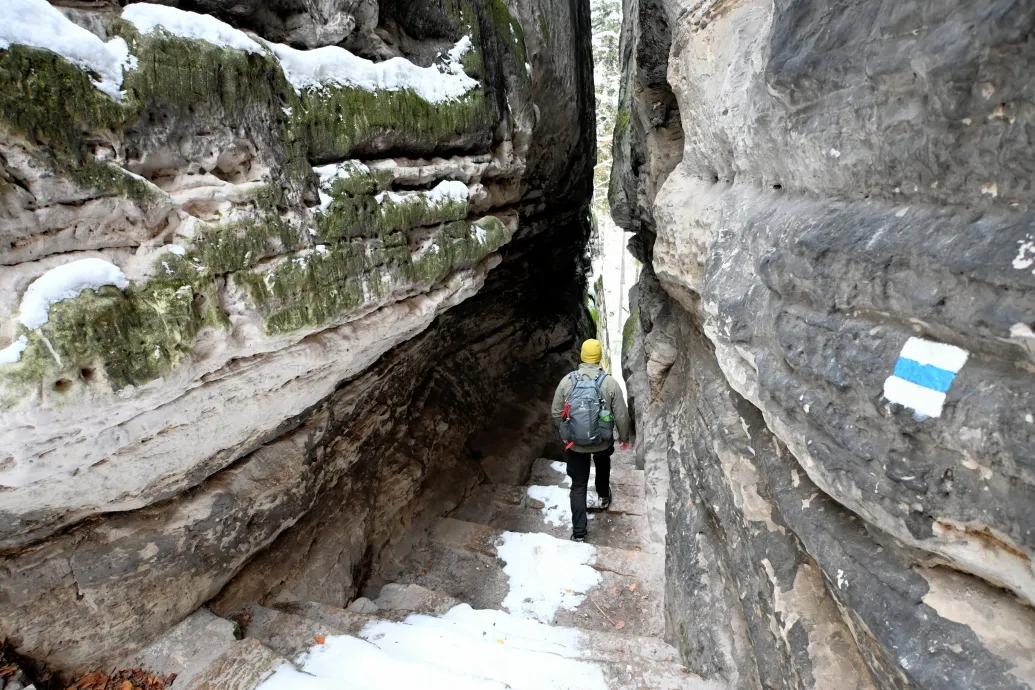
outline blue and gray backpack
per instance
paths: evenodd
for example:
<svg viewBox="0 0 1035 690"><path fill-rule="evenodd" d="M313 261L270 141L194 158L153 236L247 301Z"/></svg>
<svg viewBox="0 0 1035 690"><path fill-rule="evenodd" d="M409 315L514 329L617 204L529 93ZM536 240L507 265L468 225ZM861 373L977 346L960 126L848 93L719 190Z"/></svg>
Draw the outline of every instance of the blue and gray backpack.
<svg viewBox="0 0 1035 690"><path fill-rule="evenodd" d="M570 373L572 387L567 397L562 418L561 430L562 440L582 446L596 445L613 439L613 420L611 411L603 397L602 384L607 375L603 373L595 380L582 379L578 371Z"/></svg>

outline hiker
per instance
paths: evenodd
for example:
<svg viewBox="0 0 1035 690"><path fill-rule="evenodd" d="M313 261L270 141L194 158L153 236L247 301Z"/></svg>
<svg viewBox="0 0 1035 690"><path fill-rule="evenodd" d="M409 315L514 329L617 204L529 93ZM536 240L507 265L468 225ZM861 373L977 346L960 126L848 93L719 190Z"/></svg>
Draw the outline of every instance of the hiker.
<svg viewBox="0 0 1035 690"><path fill-rule="evenodd" d="M596 466L596 488L602 509L607 510L613 500L609 484L610 460L614 451L615 429L622 450L628 450L630 433L629 416L621 385L600 368L602 349L599 341L592 339L583 342L581 352L582 365L559 382L552 404L552 416L566 446L567 473L571 480L570 500L573 526L572 541L584 542L587 535L587 491L591 458Z"/></svg>

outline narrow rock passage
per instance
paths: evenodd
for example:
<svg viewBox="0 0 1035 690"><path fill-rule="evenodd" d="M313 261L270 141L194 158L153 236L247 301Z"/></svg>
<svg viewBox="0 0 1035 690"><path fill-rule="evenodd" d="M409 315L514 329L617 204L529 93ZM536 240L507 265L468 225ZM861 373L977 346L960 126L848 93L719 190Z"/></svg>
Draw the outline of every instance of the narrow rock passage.
<svg viewBox="0 0 1035 690"><path fill-rule="evenodd" d="M175 685L192 690L276 690L354 688L461 688L674 690L718 687L691 674L679 664L676 650L663 641L664 545L651 543L645 517L644 478L629 452L615 452L612 470L613 505L608 512L591 511L590 544L572 543L564 463L538 459L525 486L486 484L479 487L453 517L443 519L403 566L394 582L344 608L300 601L272 608L252 604L221 619L202 609L146 649L141 658L153 669L180 674ZM235 622L244 639L234 639ZM598 500L591 488L590 506Z"/></svg>

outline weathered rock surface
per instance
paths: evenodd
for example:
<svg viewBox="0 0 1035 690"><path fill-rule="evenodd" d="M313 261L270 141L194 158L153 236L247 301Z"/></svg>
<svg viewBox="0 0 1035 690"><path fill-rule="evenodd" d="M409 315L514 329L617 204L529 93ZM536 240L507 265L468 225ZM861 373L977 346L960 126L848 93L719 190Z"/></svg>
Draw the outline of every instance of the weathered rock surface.
<svg viewBox="0 0 1035 690"><path fill-rule="evenodd" d="M743 688L1035 688L1031 641L1035 636L1035 357L1030 336L1035 319L1030 172L1035 164L1031 128L1034 9L1021 3L850 2L836 9L810 0L688 2L627 1L623 48L629 123L618 122L612 200L617 220L636 235L631 246L648 265L640 279L625 361L639 431L638 450L647 471L667 472L668 633L694 671ZM965 362L951 370L938 357L917 363L915 337L928 352L964 352ZM674 135L673 98L685 141Z"/></svg>
<svg viewBox="0 0 1035 690"><path fill-rule="evenodd" d="M464 446L493 417L502 391L547 379L589 324L583 309L585 240L594 148L590 48L574 38L588 31L588 9L580 2L474 0L409 7L409 20L448 19L428 35L402 29L391 9L364 2L178 3L179 8L211 13L245 41L287 42L297 49L340 44L368 57L404 56L443 75L464 72L477 84L456 99L426 100L416 92L336 84L310 88L288 82L277 47L251 52L160 32L140 34L112 5L63 3L66 16L109 41L121 35L138 61L124 75L122 102L97 90L86 73L49 51L17 45L0 51L0 342L26 346L0 366L0 637L10 637L20 652L65 671L108 665L130 655L210 600L217 611L245 602L313 601L344 606L379 568L381 558L453 506L484 476L478 456ZM129 286L104 285L48 306L46 323L32 328L19 318L26 288L48 271L85 258L103 259L122 271ZM349 42L363 27L395 46L387 53L362 50ZM227 650L228 668L264 650ZM473 47L460 58L443 57L467 35Z"/></svg>

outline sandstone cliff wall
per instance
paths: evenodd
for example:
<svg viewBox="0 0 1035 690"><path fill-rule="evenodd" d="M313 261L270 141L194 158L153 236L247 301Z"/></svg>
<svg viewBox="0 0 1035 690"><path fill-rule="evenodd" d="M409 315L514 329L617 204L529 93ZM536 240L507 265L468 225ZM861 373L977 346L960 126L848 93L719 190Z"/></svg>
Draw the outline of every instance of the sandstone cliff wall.
<svg viewBox="0 0 1035 690"><path fill-rule="evenodd" d="M636 235L630 244L647 265L635 292L637 310L627 329L625 363L654 504L653 526L668 533L668 632L696 672L728 679L737 688L1035 688L1035 371L1031 177L1035 8L1019 2L731 1L628 0L623 30L624 96L616 130L611 202L617 221Z"/></svg>
<svg viewBox="0 0 1035 690"><path fill-rule="evenodd" d="M467 443L498 410L501 389L526 396L563 361L585 329L583 252L594 148L588 6L579 1L517 0L326 1L270 3L183 0L169 10L140 4L54 2L63 15L37 13L91 50L63 57L23 34L0 41L0 336L0 370L0 633L26 655L66 671L114 663L206 602L228 607L245 600L347 602L436 510L447 511L500 460ZM516 448L534 460L542 413L531 411L514 425L530 445ZM111 54L122 61L106 71Z"/></svg>

